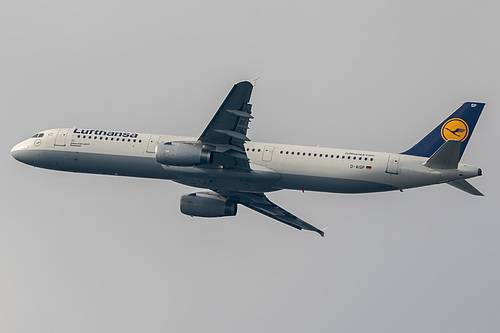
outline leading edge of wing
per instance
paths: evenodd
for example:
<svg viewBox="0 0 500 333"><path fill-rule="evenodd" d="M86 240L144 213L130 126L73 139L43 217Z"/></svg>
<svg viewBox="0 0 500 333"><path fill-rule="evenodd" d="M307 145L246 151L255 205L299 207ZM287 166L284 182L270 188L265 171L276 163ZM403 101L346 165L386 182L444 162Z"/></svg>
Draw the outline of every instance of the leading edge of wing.
<svg viewBox="0 0 500 333"><path fill-rule="evenodd" d="M302 230L302 229L316 232L324 238L324 230L319 229L297 217L289 212L270 201L263 193L249 193L239 192L217 191L221 196L225 197L229 200L237 202L251 209L297 229Z"/></svg>

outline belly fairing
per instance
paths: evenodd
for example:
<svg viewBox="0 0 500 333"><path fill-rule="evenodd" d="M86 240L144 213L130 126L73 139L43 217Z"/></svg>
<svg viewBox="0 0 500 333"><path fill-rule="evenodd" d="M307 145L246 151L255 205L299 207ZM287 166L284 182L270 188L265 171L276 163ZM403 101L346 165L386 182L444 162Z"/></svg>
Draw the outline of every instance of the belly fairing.
<svg viewBox="0 0 500 333"><path fill-rule="evenodd" d="M370 181L362 180L339 178L310 176L283 174L281 180L275 184L276 189L291 189L312 191L340 193L367 193L387 191L397 190L398 188L392 185Z"/></svg>
<svg viewBox="0 0 500 333"><path fill-rule="evenodd" d="M278 190L273 185L281 179L281 175L270 169L260 166L252 166L252 170L226 169L220 169L196 167L181 167L163 166L164 169L175 176L174 181L186 185L195 187L219 190L250 192L268 192Z"/></svg>

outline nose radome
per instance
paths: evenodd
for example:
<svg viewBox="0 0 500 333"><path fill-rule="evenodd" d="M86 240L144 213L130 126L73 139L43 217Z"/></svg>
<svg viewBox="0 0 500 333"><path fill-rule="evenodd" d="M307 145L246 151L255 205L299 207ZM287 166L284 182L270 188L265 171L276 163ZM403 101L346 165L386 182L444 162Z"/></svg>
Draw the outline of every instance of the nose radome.
<svg viewBox="0 0 500 333"><path fill-rule="evenodd" d="M19 145L20 144L16 145L11 149L11 155L17 160L19 160L18 155L19 157Z"/></svg>
<svg viewBox="0 0 500 333"><path fill-rule="evenodd" d="M11 150L11 155L17 160L21 162L24 162L22 156L23 151L26 151L27 147L26 143L25 142L21 142L13 147Z"/></svg>

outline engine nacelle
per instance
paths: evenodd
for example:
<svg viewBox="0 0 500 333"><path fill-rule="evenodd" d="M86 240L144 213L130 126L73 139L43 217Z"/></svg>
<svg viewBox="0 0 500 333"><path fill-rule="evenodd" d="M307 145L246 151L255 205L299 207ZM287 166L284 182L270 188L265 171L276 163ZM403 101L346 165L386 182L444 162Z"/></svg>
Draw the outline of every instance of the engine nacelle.
<svg viewBox="0 0 500 333"><path fill-rule="evenodd" d="M182 213L190 216L205 217L212 217L235 216L237 212L237 203L230 201L225 198L214 193L206 192L199 192L197 193L193 193L186 195L182 195L180 201L180 209Z"/></svg>
<svg viewBox="0 0 500 333"><path fill-rule="evenodd" d="M156 148L156 159L158 163L166 165L181 166L189 166L207 164L211 164L212 160L212 156L211 152L194 145L176 142L159 143Z"/></svg>

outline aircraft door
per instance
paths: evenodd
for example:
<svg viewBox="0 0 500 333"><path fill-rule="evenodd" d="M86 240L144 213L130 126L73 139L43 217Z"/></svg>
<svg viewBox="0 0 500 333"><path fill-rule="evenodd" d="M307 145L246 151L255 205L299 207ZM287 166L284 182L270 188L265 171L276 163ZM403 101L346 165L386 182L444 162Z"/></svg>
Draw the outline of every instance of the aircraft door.
<svg viewBox="0 0 500 333"><path fill-rule="evenodd" d="M69 130L70 129L59 129L59 130L56 136L54 143L55 146L65 146L66 144L66 140Z"/></svg>
<svg viewBox="0 0 500 333"><path fill-rule="evenodd" d="M272 156L274 149L274 147L270 146L266 146L263 153L262 158L263 161L270 162L272 160Z"/></svg>
<svg viewBox="0 0 500 333"><path fill-rule="evenodd" d="M160 138L160 135L151 135L149 139L147 149L146 151L149 153L155 153L155 150L158 143L158 139Z"/></svg>
<svg viewBox="0 0 500 333"><path fill-rule="evenodd" d="M390 154L388 160L387 164L386 173L394 174L398 174L398 171L400 156L399 154Z"/></svg>

